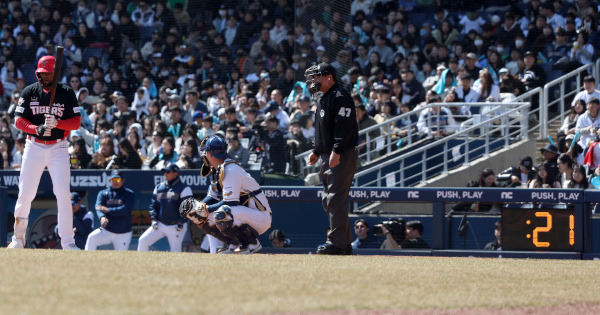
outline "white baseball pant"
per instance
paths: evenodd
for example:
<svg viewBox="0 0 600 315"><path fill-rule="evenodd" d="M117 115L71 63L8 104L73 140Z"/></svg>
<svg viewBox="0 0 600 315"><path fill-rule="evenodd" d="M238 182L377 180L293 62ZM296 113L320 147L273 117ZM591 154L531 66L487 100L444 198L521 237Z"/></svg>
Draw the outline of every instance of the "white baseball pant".
<svg viewBox="0 0 600 315"><path fill-rule="evenodd" d="M107 230L103 228L98 228L91 233L88 237L85 247L85 251L90 251L97 250L97 247L103 245L113 244L115 250L125 251L129 249L130 244L132 236L132 232L122 233L114 233Z"/></svg>
<svg viewBox="0 0 600 315"><path fill-rule="evenodd" d="M250 208L243 206L232 206L231 210L234 220L234 225L239 226L244 223L249 225L257 231L259 235L263 234L265 232L270 228L272 219L270 211L262 211L255 209Z"/></svg>
<svg viewBox="0 0 600 315"><path fill-rule="evenodd" d="M224 246L226 244L215 237L211 235L206 235L205 240L206 241L207 240L209 244L209 252L212 254L216 254L218 249ZM204 246L204 242L203 240L203 244Z"/></svg>
<svg viewBox="0 0 600 315"><path fill-rule="evenodd" d="M180 231L177 231L177 224L171 225L166 225L161 222L157 222L157 228L155 231L151 225L139 238L137 251L148 251L149 247L164 237L167 237L171 252L181 252L183 240L189 224L185 223Z"/></svg>
<svg viewBox="0 0 600 315"><path fill-rule="evenodd" d="M53 183L53 192L57 199L58 217L58 231L61 238L61 243L64 248L66 244L74 243L73 220L73 214L70 196L70 161L68 151L68 141L63 141L48 145L35 142L31 140L27 139L25 145L20 173L19 184L19 193L14 212L15 220L13 240L20 238L25 245L25 238L29 216L31 208L31 203L35 197L44 168L47 166Z"/></svg>

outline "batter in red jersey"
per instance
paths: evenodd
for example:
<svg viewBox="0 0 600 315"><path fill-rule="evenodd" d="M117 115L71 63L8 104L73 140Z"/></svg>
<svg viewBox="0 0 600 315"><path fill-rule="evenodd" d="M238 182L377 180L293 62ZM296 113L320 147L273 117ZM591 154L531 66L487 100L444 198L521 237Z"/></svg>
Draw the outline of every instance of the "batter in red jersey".
<svg viewBox="0 0 600 315"><path fill-rule="evenodd" d="M27 134L27 138L22 160L19 183L19 194L14 213L15 220L14 233L9 248L23 248L25 244L25 239L31 203L35 197L44 167L48 168L53 184L53 191L57 199L58 215L58 229L63 249L72 250L78 249L74 243L72 211L70 196L70 164L67 137L70 131L78 129L80 125L80 112L74 91L68 86L62 83L57 84L54 100L50 105L54 69L56 60L54 56L45 56L39 60L36 74L39 82L27 86L22 92L15 113L16 117L15 126Z"/></svg>

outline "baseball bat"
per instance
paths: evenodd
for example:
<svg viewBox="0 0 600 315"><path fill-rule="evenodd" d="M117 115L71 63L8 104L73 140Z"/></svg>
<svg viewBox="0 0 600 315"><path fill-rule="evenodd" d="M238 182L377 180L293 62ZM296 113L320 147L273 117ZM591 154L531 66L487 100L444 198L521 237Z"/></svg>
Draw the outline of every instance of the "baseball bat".
<svg viewBox="0 0 600 315"><path fill-rule="evenodd" d="M50 106L52 106L54 101L56 91L58 82L60 77L60 71L62 62L64 47L62 46L58 46L57 49L56 63L55 64L53 75L52 89L51 93Z"/></svg>
<svg viewBox="0 0 600 315"><path fill-rule="evenodd" d="M51 96L49 105L51 109L52 108L54 101L58 82L60 78L60 71L62 62L64 47L62 46L58 46L57 49L57 53L56 60L53 73L53 78L51 92ZM44 136L48 136L49 135L49 131L47 131L44 135ZM49 114L45 114L45 117L52 116Z"/></svg>

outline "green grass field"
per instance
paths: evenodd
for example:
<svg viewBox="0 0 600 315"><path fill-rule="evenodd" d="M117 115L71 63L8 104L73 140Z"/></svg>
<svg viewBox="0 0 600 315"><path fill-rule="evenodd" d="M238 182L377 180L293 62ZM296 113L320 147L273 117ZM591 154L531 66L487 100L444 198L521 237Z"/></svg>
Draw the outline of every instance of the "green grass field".
<svg viewBox="0 0 600 315"><path fill-rule="evenodd" d="M488 308L574 304L596 304L600 302L600 264L596 261L536 260L458 258L355 256L346 257L305 255L216 255L185 253L149 252L144 253L104 251L90 252L66 252L55 250L12 250L0 249L0 256L4 267L0 269L0 313L5 314L220 314L238 314L324 311L329 310L366 310Z"/></svg>

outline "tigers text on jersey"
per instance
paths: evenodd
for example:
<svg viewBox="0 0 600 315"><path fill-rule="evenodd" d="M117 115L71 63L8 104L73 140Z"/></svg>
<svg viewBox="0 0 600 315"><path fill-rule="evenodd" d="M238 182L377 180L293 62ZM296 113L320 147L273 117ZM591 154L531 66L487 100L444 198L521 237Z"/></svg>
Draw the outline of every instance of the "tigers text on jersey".
<svg viewBox="0 0 600 315"><path fill-rule="evenodd" d="M75 117L80 116L80 111L75 94L71 87L64 84L57 84L57 88L53 104L50 104L51 92L45 92L42 88L38 81L24 88L19 99L15 113L16 117L21 117L27 120L36 126L43 125L45 121L45 114L53 115L58 120L64 120ZM68 135L68 131L53 128L49 137L35 136L41 140L48 141L61 139Z"/></svg>
<svg viewBox="0 0 600 315"><path fill-rule="evenodd" d="M336 83L325 94L321 93L316 93L317 110L315 114L315 154L327 154L331 152L340 153L349 149L354 149L358 142L358 127L354 102L349 93Z"/></svg>

